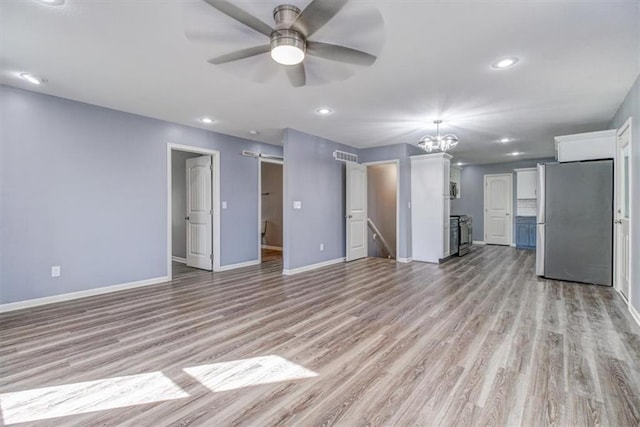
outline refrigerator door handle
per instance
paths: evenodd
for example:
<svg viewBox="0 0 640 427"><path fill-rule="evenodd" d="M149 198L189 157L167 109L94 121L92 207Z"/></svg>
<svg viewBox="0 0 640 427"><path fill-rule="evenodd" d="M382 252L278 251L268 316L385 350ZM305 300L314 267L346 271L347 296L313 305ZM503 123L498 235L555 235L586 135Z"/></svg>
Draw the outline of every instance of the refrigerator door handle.
<svg viewBox="0 0 640 427"><path fill-rule="evenodd" d="M536 244L536 276L544 276L545 272L545 224L538 224L536 228L537 239Z"/></svg>
<svg viewBox="0 0 640 427"><path fill-rule="evenodd" d="M545 206L546 200L545 188L546 178L546 168L544 164L538 164L537 169L537 189L536 193L537 199L537 223L541 224L546 222Z"/></svg>

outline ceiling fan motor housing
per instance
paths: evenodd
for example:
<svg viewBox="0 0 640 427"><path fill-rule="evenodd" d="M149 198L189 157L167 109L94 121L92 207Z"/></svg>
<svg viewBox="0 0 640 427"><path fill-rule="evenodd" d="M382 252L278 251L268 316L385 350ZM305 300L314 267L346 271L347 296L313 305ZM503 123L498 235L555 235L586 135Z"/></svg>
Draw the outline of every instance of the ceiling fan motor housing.
<svg viewBox="0 0 640 427"><path fill-rule="evenodd" d="M284 4L276 7L273 12L273 16L275 23L275 29L277 30L290 29L292 25L296 20L301 13L301 11L297 6Z"/></svg>
<svg viewBox="0 0 640 427"><path fill-rule="evenodd" d="M273 12L273 15L275 23L275 29L272 33L270 38L271 42L271 49L281 46L289 46L297 48L304 52L306 51L306 41L303 35L299 32L291 29L292 25L296 20L302 11L296 6L284 4L276 7Z"/></svg>

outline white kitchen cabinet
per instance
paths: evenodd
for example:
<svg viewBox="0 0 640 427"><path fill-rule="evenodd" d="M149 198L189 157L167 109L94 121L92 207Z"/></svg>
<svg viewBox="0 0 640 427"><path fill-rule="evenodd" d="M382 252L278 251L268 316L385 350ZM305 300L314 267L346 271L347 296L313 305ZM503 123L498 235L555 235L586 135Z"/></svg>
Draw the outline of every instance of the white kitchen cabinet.
<svg viewBox="0 0 640 427"><path fill-rule="evenodd" d="M524 168L522 169L515 169L516 175L517 189L516 194L518 199L535 199L537 192L537 168Z"/></svg>
<svg viewBox="0 0 640 427"><path fill-rule="evenodd" d="M557 156L558 162L566 162L587 160L608 159L614 158L616 146L616 130L610 130L555 137Z"/></svg>
<svg viewBox="0 0 640 427"><path fill-rule="evenodd" d="M412 260L437 263L449 255L449 204L450 160L452 156L445 153L437 153L415 156L411 156L411 194L412 206L411 210L412 238Z"/></svg>

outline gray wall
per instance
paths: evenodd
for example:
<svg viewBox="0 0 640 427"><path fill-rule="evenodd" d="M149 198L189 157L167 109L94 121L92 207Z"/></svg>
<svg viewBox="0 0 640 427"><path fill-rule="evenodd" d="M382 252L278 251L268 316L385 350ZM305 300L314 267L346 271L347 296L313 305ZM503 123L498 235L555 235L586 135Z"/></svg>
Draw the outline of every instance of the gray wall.
<svg viewBox="0 0 640 427"><path fill-rule="evenodd" d="M221 264L226 265L255 260L258 256L258 160L239 155L243 148L282 156L282 148L85 104L0 85L0 228L0 304L165 276L167 247L167 142L218 150L221 154L221 200L228 201L228 209L221 211ZM62 277L50 278L50 269L54 264L62 267Z"/></svg>
<svg viewBox="0 0 640 427"><path fill-rule="evenodd" d="M631 180L632 191L631 196L632 219L633 226L631 238L631 250L633 258L631 262L632 269L631 274L631 302L637 312L640 312L640 197L640 77L638 77L618 110L610 123L609 128L618 128L630 117L632 117L632 131L631 135L632 139L632 160L633 168Z"/></svg>
<svg viewBox="0 0 640 427"><path fill-rule="evenodd" d="M389 164L371 165L367 167L367 192L368 216L374 223L393 251L397 253L396 243L397 205L397 196L398 168L395 163L387 163ZM373 239L373 233L369 230L368 235L369 242L368 247L368 255L374 257L387 257L387 252L381 244Z"/></svg>
<svg viewBox="0 0 640 427"><path fill-rule="evenodd" d="M186 215L186 159L201 156L200 154L174 150L172 153L172 201L172 256L182 258L186 258L186 222L184 218Z"/></svg>
<svg viewBox="0 0 640 427"><path fill-rule="evenodd" d="M262 194L261 198L262 204L262 220L267 222L267 230L263 244L274 246L282 247L283 241L283 166L278 164L262 162L261 171ZM263 194L268 193L268 195Z"/></svg>
<svg viewBox="0 0 640 427"><path fill-rule="evenodd" d="M283 136L285 164L284 169L284 269L293 269L339 258L345 257L345 167L343 162L336 161L331 155L335 149L357 153L357 149L318 137L310 135L291 129L286 129ZM293 201L302 201L302 210L293 210ZM324 251L320 251L320 243L324 243Z"/></svg>
<svg viewBox="0 0 640 427"><path fill-rule="evenodd" d="M460 198L451 200L451 214L466 214L472 216L473 220L473 241L484 241L484 174L513 173L513 212L515 217L517 196L516 192L517 184L517 179L514 169L520 168L535 167L538 163L553 162L555 158L546 158L542 159L534 159L505 163L482 165L473 165L462 167L461 176ZM515 240L515 224L513 224L513 235Z"/></svg>

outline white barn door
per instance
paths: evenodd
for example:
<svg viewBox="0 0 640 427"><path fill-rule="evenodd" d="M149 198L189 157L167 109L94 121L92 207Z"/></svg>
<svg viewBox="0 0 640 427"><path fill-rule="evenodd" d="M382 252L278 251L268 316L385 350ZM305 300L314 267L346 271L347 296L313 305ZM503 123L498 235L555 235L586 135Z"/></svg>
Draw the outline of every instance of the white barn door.
<svg viewBox="0 0 640 427"><path fill-rule="evenodd" d="M186 258L188 266L212 271L212 168L212 159L209 155L186 159L187 207L186 219L187 223L186 232Z"/></svg>
<svg viewBox="0 0 640 427"><path fill-rule="evenodd" d="M366 257L368 253L367 241L367 166L351 162L346 162L346 261L350 261Z"/></svg>
<svg viewBox="0 0 640 427"><path fill-rule="evenodd" d="M484 200L485 210L484 222L485 244L507 245L511 245L513 228L512 217L513 196L512 189L512 174L500 174L498 175L485 175L485 189Z"/></svg>

